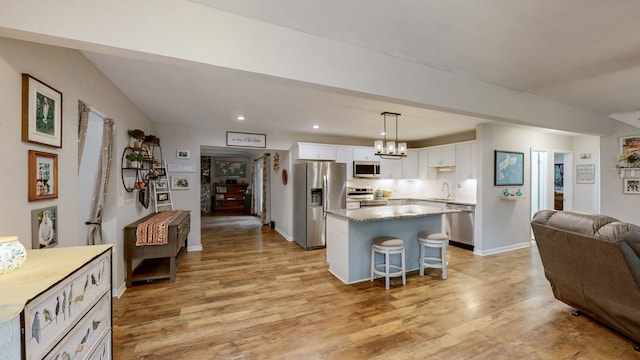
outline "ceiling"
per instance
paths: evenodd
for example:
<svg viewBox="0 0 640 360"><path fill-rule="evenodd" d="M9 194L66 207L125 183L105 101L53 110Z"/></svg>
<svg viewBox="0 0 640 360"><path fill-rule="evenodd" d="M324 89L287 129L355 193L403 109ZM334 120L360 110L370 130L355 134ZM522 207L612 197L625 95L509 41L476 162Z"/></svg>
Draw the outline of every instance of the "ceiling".
<svg viewBox="0 0 640 360"><path fill-rule="evenodd" d="M193 0L207 6L298 31L364 48L522 92L533 94L604 114L633 112L640 108L640 20L640 2L633 0L535 0L446 0L404 1L338 0ZM477 117L448 113L347 93L335 89L199 64L142 60L88 52L83 53L96 66L155 122L183 122L206 126L214 119L219 128L257 132L278 131L300 134L374 139L382 129L381 111L399 112L399 138L410 141L432 138L475 129L476 124L490 120ZM247 116L243 123L235 120L236 115ZM311 129L315 123L320 129Z"/></svg>

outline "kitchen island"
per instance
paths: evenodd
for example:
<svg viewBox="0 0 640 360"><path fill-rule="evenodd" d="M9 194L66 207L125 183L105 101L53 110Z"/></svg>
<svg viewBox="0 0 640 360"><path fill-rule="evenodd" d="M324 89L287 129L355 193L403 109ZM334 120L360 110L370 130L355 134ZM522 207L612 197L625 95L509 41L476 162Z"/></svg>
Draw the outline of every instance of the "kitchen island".
<svg viewBox="0 0 640 360"><path fill-rule="evenodd" d="M385 235L403 239L405 248L406 271L417 270L419 266L419 248L417 240L417 232L424 231L443 232L443 217L446 213L457 212L457 210L438 208L420 205L397 205L393 206L383 206L355 209L328 210L327 218L326 251L329 271L343 282L347 284L370 280L372 237Z"/></svg>

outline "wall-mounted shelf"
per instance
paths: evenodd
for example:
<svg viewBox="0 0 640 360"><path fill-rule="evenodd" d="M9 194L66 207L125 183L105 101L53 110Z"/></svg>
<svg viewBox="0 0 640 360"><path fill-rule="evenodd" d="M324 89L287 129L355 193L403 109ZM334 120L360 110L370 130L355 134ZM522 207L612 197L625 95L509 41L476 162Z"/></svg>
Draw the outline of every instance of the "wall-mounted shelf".
<svg viewBox="0 0 640 360"><path fill-rule="evenodd" d="M499 199L500 198L502 200L515 200L526 199L526 196L517 196L515 195L511 196L500 195Z"/></svg>
<svg viewBox="0 0 640 360"><path fill-rule="evenodd" d="M626 176L628 171L630 177L635 177L640 176L640 168L634 167L616 167L611 170L617 172L621 178Z"/></svg>

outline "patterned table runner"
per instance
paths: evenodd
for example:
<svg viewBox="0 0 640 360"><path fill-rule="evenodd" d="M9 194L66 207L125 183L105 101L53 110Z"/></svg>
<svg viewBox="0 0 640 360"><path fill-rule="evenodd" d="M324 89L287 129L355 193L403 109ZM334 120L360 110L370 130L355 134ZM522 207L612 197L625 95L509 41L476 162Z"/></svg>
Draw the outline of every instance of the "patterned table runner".
<svg viewBox="0 0 640 360"><path fill-rule="evenodd" d="M137 225L136 234L136 246L151 245L163 245L168 243L168 228L170 223L181 214L183 213L183 210L176 210L174 211L164 211Z"/></svg>

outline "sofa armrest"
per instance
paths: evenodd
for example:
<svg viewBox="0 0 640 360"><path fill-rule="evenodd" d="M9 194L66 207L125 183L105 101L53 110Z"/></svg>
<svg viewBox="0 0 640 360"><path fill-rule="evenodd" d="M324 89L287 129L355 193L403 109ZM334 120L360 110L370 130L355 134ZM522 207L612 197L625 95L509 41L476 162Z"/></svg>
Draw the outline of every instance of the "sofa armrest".
<svg viewBox="0 0 640 360"><path fill-rule="evenodd" d="M636 230L637 231L630 231L622 234L619 239L619 243L622 253L633 276L640 290L640 231Z"/></svg>

